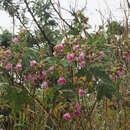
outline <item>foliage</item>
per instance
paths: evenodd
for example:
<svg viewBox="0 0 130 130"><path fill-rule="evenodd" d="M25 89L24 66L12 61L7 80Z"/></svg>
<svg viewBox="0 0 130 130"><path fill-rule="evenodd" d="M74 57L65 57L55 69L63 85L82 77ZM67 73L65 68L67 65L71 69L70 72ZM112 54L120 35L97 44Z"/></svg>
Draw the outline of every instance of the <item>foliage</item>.
<svg viewBox="0 0 130 130"><path fill-rule="evenodd" d="M33 1L27 4L32 5L29 9L33 10L33 14L37 15L37 20L34 24L40 23L40 28L34 31L34 35L29 29L24 29L18 33L15 39L11 40L11 35L4 33L1 36L5 38L6 41L10 40L10 45L8 48L1 47L0 50L0 124L2 129L14 129L44 130L48 129L49 130L85 130L112 129L117 130L121 129L128 130L128 112L129 106L128 102L129 90L128 92L130 73L130 48L129 39L123 39L120 35L117 39L117 33L110 33L109 26L107 32L103 28L95 33L88 33L87 30L89 26L87 17L83 15L82 11L74 12L72 14L74 18L72 21L72 26L66 26L66 30L62 31L60 30L51 15L51 2L46 1L44 6L40 3L44 1L37 0L36 2ZM50 46L53 42L53 55L51 54ZM44 31L47 33L48 38L44 35ZM44 28L43 32L39 29ZM25 3L28 1L20 1ZM42 44L44 40L46 44Z"/></svg>

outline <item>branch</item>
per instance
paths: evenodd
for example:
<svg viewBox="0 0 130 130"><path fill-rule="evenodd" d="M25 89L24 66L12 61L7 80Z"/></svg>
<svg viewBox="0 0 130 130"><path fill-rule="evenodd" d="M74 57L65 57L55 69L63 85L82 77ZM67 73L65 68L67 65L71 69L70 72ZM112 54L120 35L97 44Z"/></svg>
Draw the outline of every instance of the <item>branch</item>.
<svg viewBox="0 0 130 130"><path fill-rule="evenodd" d="M58 15L63 22L71 29L75 29L69 24L68 23L60 14L57 10L52 2L52 0L50 0L50 2L54 10Z"/></svg>
<svg viewBox="0 0 130 130"><path fill-rule="evenodd" d="M53 52L54 43L53 45L47 36L45 32L41 27L33 14L33 13L30 8L28 4L27 0L24 0L24 1L29 12L37 26L43 35L49 46L50 46L52 50Z"/></svg>

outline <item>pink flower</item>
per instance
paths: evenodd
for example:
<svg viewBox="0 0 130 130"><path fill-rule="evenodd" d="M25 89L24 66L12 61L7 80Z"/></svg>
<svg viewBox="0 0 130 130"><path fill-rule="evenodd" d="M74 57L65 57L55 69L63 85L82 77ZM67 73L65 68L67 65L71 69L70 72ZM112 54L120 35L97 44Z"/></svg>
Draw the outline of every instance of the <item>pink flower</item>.
<svg viewBox="0 0 130 130"><path fill-rule="evenodd" d="M79 50L80 48L80 46L79 45L75 45L74 48L75 50Z"/></svg>
<svg viewBox="0 0 130 130"><path fill-rule="evenodd" d="M99 57L102 58L104 57L104 52L102 51L99 52Z"/></svg>
<svg viewBox="0 0 130 130"><path fill-rule="evenodd" d="M76 104L76 106L75 106L78 111L80 111L81 107L80 108L80 104Z"/></svg>
<svg viewBox="0 0 130 130"><path fill-rule="evenodd" d="M19 41L20 40L16 37L12 40L14 43L18 43Z"/></svg>
<svg viewBox="0 0 130 130"><path fill-rule="evenodd" d="M16 67L16 69L21 70L22 69L22 65L21 64L17 64Z"/></svg>
<svg viewBox="0 0 130 130"><path fill-rule="evenodd" d="M33 78L32 76L33 80L37 80L38 76L33 76Z"/></svg>
<svg viewBox="0 0 130 130"><path fill-rule="evenodd" d="M53 72L54 70L54 66L51 66L49 69L50 72Z"/></svg>
<svg viewBox="0 0 130 130"><path fill-rule="evenodd" d="M53 51L53 55L56 56L57 56L55 51L54 53Z"/></svg>
<svg viewBox="0 0 130 130"><path fill-rule="evenodd" d="M71 120L72 118L73 117L69 114L71 113L66 113L63 115L63 119Z"/></svg>
<svg viewBox="0 0 130 130"><path fill-rule="evenodd" d="M130 53L122 57L125 59L128 59L129 61L130 57Z"/></svg>
<svg viewBox="0 0 130 130"><path fill-rule="evenodd" d="M6 66L6 70L11 70L12 68L12 64L8 63Z"/></svg>
<svg viewBox="0 0 130 130"><path fill-rule="evenodd" d="M36 64L36 62L37 61L33 60L31 61L30 62L30 66L32 66Z"/></svg>
<svg viewBox="0 0 130 130"><path fill-rule="evenodd" d="M48 84L45 80L42 84L42 88L47 88L48 86Z"/></svg>
<svg viewBox="0 0 130 130"><path fill-rule="evenodd" d="M5 53L6 56L9 56L11 53L12 52L8 49Z"/></svg>
<svg viewBox="0 0 130 130"><path fill-rule="evenodd" d="M83 89L80 89L78 92L79 95L82 96L86 93L85 92Z"/></svg>
<svg viewBox="0 0 130 130"><path fill-rule="evenodd" d="M118 70L116 73L117 73L117 77L118 75L119 77L123 75L123 71Z"/></svg>
<svg viewBox="0 0 130 130"><path fill-rule="evenodd" d="M33 76L31 75L27 76L26 75L24 79L25 81L28 80L32 80L33 78Z"/></svg>
<svg viewBox="0 0 130 130"><path fill-rule="evenodd" d="M42 76L44 79L47 73L45 72L47 71L42 71Z"/></svg>
<svg viewBox="0 0 130 130"><path fill-rule="evenodd" d="M67 59L70 63L74 58L74 54L73 53L69 53L68 55L67 53Z"/></svg>
<svg viewBox="0 0 130 130"><path fill-rule="evenodd" d="M72 113L75 115L76 116L80 116L80 111L76 111Z"/></svg>
<svg viewBox="0 0 130 130"><path fill-rule="evenodd" d="M66 79L65 81L64 77L60 77L57 82L60 86L61 85L66 84Z"/></svg>
<svg viewBox="0 0 130 130"><path fill-rule="evenodd" d="M86 62L85 61L81 61L80 64L81 68L84 68L86 64Z"/></svg>
<svg viewBox="0 0 130 130"><path fill-rule="evenodd" d="M79 60L83 60L85 55L82 51L78 57Z"/></svg>
<svg viewBox="0 0 130 130"><path fill-rule="evenodd" d="M60 44L56 45L56 48L60 51L62 51L64 49L64 45L63 44Z"/></svg>

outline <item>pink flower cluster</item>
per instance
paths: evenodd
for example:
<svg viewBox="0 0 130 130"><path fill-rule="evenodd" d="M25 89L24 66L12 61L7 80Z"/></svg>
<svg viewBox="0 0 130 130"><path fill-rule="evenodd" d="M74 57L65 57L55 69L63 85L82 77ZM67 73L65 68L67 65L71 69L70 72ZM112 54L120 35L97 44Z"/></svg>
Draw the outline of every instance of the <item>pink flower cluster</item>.
<svg viewBox="0 0 130 130"><path fill-rule="evenodd" d="M18 43L19 41L20 40L16 37L12 40L14 43Z"/></svg>
<svg viewBox="0 0 130 130"><path fill-rule="evenodd" d="M42 88L47 88L48 86L48 84L45 80L42 84Z"/></svg>
<svg viewBox="0 0 130 130"><path fill-rule="evenodd" d="M64 45L63 44L59 44L55 46L57 47L56 48L60 51L64 50Z"/></svg>
<svg viewBox="0 0 130 130"><path fill-rule="evenodd" d="M101 60L104 56L104 53L105 52L101 51L99 53L99 57Z"/></svg>
<svg viewBox="0 0 130 130"><path fill-rule="evenodd" d="M124 59L130 60L130 53L128 54L123 56Z"/></svg>
<svg viewBox="0 0 130 130"><path fill-rule="evenodd" d="M68 53L67 56L67 60L70 62L72 62L74 58L74 54L72 53Z"/></svg>
<svg viewBox="0 0 130 130"><path fill-rule="evenodd" d="M6 66L6 70L11 70L13 66L11 63L8 63Z"/></svg>
<svg viewBox="0 0 130 130"><path fill-rule="evenodd" d="M31 67L37 63L35 60L31 60L30 63L30 65Z"/></svg>
<svg viewBox="0 0 130 130"><path fill-rule="evenodd" d="M64 77L60 77L57 81L57 82L59 85L63 85L66 84L66 79L65 81Z"/></svg>
<svg viewBox="0 0 130 130"><path fill-rule="evenodd" d="M12 52L8 49L5 53L6 56L9 56L11 53Z"/></svg>
<svg viewBox="0 0 130 130"><path fill-rule="evenodd" d="M16 67L16 69L21 70L22 69L22 65L21 64L17 64Z"/></svg>
<svg viewBox="0 0 130 130"><path fill-rule="evenodd" d="M78 92L78 93L80 96L84 96L85 95L85 91L82 89L81 88Z"/></svg>

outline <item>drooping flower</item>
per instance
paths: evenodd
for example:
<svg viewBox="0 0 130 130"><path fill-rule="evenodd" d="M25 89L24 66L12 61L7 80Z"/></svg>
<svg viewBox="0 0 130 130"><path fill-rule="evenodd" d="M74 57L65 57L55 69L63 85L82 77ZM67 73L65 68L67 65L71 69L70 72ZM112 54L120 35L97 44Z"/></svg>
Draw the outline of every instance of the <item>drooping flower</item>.
<svg viewBox="0 0 130 130"><path fill-rule="evenodd" d="M11 70L13 65L9 63L6 65L6 70Z"/></svg>
<svg viewBox="0 0 130 130"><path fill-rule="evenodd" d="M80 64L81 68L84 68L86 64L86 62L85 61L81 61Z"/></svg>
<svg viewBox="0 0 130 130"><path fill-rule="evenodd" d="M83 60L85 56L85 55L82 51L78 57L79 60Z"/></svg>
<svg viewBox="0 0 130 130"><path fill-rule="evenodd" d="M9 56L11 53L12 52L8 49L5 53L6 56Z"/></svg>
<svg viewBox="0 0 130 130"><path fill-rule="evenodd" d="M86 93L85 92L83 89L80 89L78 92L79 95L82 96Z"/></svg>
<svg viewBox="0 0 130 130"><path fill-rule="evenodd" d="M14 43L18 43L19 41L20 40L16 37L12 40Z"/></svg>
<svg viewBox="0 0 130 130"><path fill-rule="evenodd" d="M75 111L72 113L76 116L80 116L80 111Z"/></svg>
<svg viewBox="0 0 130 130"><path fill-rule="evenodd" d="M61 85L66 84L66 79L65 81L64 77L60 77L57 81L58 84Z"/></svg>
<svg viewBox="0 0 130 130"><path fill-rule="evenodd" d="M22 69L22 65L21 64L17 64L16 67L16 69L21 70Z"/></svg>
<svg viewBox="0 0 130 130"><path fill-rule="evenodd" d="M63 119L71 120L72 118L73 117L69 114L71 113L66 113L63 115Z"/></svg>
<svg viewBox="0 0 130 130"><path fill-rule="evenodd" d="M99 54L100 59L102 59L104 56L104 52L102 51L100 51Z"/></svg>
<svg viewBox="0 0 130 130"><path fill-rule="evenodd" d="M30 62L30 66L32 66L36 64L36 62L37 61L33 60L31 61Z"/></svg>
<svg viewBox="0 0 130 130"><path fill-rule="evenodd" d="M78 111L82 110L81 109L80 104L76 104L76 106L75 106Z"/></svg>
<svg viewBox="0 0 130 130"><path fill-rule="evenodd" d="M60 44L56 45L56 48L60 51L62 51L64 49L64 45L63 44Z"/></svg>
<svg viewBox="0 0 130 130"><path fill-rule="evenodd" d="M47 88L48 86L48 84L45 80L42 84L42 88Z"/></svg>
<svg viewBox="0 0 130 130"><path fill-rule="evenodd" d="M73 62L72 61L74 58L74 54L73 53L69 53L68 55L67 53L67 59L69 62Z"/></svg>

